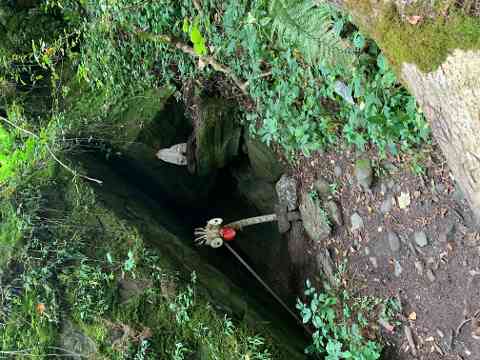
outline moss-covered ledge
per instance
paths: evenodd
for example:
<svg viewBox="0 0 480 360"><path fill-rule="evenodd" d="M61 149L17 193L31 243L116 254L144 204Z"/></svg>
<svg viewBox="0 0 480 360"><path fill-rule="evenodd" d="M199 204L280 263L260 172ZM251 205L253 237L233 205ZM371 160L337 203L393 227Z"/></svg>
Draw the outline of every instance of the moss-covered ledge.
<svg viewBox="0 0 480 360"><path fill-rule="evenodd" d="M363 32L373 38L387 56L399 76L404 63L415 64L422 72L427 73L435 71L456 49L467 50L480 49L480 18L467 15L458 10L451 10L447 16L442 15L434 16L425 13L426 9L421 9L415 4L399 8L398 1L358 0L346 0L344 6L352 15L355 22ZM417 15L423 18L416 24L411 24L406 20L408 15Z"/></svg>

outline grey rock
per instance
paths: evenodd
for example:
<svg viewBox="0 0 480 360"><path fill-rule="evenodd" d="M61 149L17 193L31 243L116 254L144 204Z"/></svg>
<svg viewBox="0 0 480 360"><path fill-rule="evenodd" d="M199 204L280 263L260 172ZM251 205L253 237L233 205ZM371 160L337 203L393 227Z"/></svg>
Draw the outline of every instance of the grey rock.
<svg viewBox="0 0 480 360"><path fill-rule="evenodd" d="M393 232L388 232L387 237L390 248L393 253L397 253L400 251L401 245L400 240L397 234Z"/></svg>
<svg viewBox="0 0 480 360"><path fill-rule="evenodd" d="M73 325L69 320L62 322L61 331L59 335L59 346L67 352L71 359L93 358L98 351L96 343Z"/></svg>
<svg viewBox="0 0 480 360"><path fill-rule="evenodd" d="M237 182L237 188L240 194L250 202L262 213L274 213L274 205L279 202L276 190L275 185L259 178L254 175L250 166L244 166L232 170L232 173Z"/></svg>
<svg viewBox="0 0 480 360"><path fill-rule="evenodd" d="M382 166L388 173L392 174L398 172L399 168L392 163L388 161L384 161L383 163L382 161Z"/></svg>
<svg viewBox="0 0 480 360"><path fill-rule="evenodd" d="M138 279L121 279L118 283L119 294L121 303L123 303L144 293L144 291L152 286L151 281L144 280Z"/></svg>
<svg viewBox="0 0 480 360"><path fill-rule="evenodd" d="M441 342L446 352L448 352L452 351L455 333L454 329L450 328L444 337L442 337L442 342Z"/></svg>
<svg viewBox="0 0 480 360"><path fill-rule="evenodd" d="M380 211L384 214L389 213L392 209L394 201L392 195L388 194L385 199L382 203L380 209Z"/></svg>
<svg viewBox="0 0 480 360"><path fill-rule="evenodd" d="M386 182L382 182L380 185L380 193L383 194L387 193L388 189L386 184L384 183Z"/></svg>
<svg viewBox="0 0 480 360"><path fill-rule="evenodd" d="M436 185L435 189L438 194L442 194L445 190L445 185L443 183L439 183L441 184Z"/></svg>
<svg viewBox="0 0 480 360"><path fill-rule="evenodd" d="M284 166L279 162L278 157L272 150L270 147L258 140L252 138L252 137L245 135L248 152L248 155L255 177L259 178L268 182L276 182L282 174L284 170Z"/></svg>
<svg viewBox="0 0 480 360"><path fill-rule="evenodd" d="M367 245L364 249L364 252L366 256L369 256L371 252L369 247Z"/></svg>
<svg viewBox="0 0 480 360"><path fill-rule="evenodd" d="M339 205L334 201L333 200L329 200L324 205L329 217L336 226L342 226L344 222L343 223L343 218L341 209Z"/></svg>
<svg viewBox="0 0 480 360"><path fill-rule="evenodd" d="M376 256L384 257L392 255L392 251L389 244L388 237L387 235L372 239L369 243L371 247L372 253Z"/></svg>
<svg viewBox="0 0 480 360"><path fill-rule="evenodd" d="M432 269L427 269L426 275L429 281L433 283L436 279L435 275L434 274Z"/></svg>
<svg viewBox="0 0 480 360"><path fill-rule="evenodd" d="M427 266L428 266L434 271L438 270L439 264L435 259L434 257L428 257L426 263L427 261Z"/></svg>
<svg viewBox="0 0 480 360"><path fill-rule="evenodd" d="M394 180L390 180L389 182L388 180L387 187L390 191L391 190L395 187L395 183Z"/></svg>
<svg viewBox="0 0 480 360"><path fill-rule="evenodd" d="M378 261L376 257L369 257L369 260L373 267L376 269L378 268Z"/></svg>
<svg viewBox="0 0 480 360"><path fill-rule="evenodd" d="M279 179L276 185L276 190L280 204L286 205L288 210L291 211L295 210L297 207L297 186L296 182L294 178L285 174Z"/></svg>
<svg viewBox="0 0 480 360"><path fill-rule="evenodd" d="M455 237L455 224L451 223L445 227L445 229L439 234L438 238L439 242L445 243L451 241L449 242L454 241Z"/></svg>
<svg viewBox="0 0 480 360"><path fill-rule="evenodd" d="M343 172L341 167L338 165L336 165L334 169L334 173L337 178L341 177Z"/></svg>
<svg viewBox="0 0 480 360"><path fill-rule="evenodd" d="M320 197L324 199L328 198L330 194L330 186L328 182L322 177L321 176L318 180L317 179L313 185L313 188L317 191Z"/></svg>
<svg viewBox="0 0 480 360"><path fill-rule="evenodd" d="M372 185L373 179L373 170L371 162L369 159L364 158L362 159L358 159L355 164L355 169L354 171L357 182L363 189L364 191L368 191Z"/></svg>
<svg viewBox="0 0 480 360"><path fill-rule="evenodd" d="M326 211L322 208L320 202L316 199L312 199L308 194L304 194L302 198L302 202L300 205L300 210L304 227L307 233L312 240L317 242L327 239L331 232L331 229Z"/></svg>
<svg viewBox="0 0 480 360"><path fill-rule="evenodd" d="M414 264L418 274L421 276L423 275L424 271L424 265L422 261L418 260L416 260Z"/></svg>
<svg viewBox="0 0 480 360"><path fill-rule="evenodd" d="M420 247L424 247L428 244L428 240L426 235L425 232L421 231L422 232L416 232L414 235L414 239L416 244Z"/></svg>
<svg viewBox="0 0 480 360"><path fill-rule="evenodd" d="M399 261L395 260L394 261L394 274L396 277L400 277L403 271L403 269Z"/></svg>
<svg viewBox="0 0 480 360"><path fill-rule="evenodd" d="M452 197L456 202L461 204L465 200L465 196L459 184L457 183L455 183L455 190L452 195Z"/></svg>
<svg viewBox="0 0 480 360"><path fill-rule="evenodd" d="M351 217L351 231L353 232L362 229L364 226L364 222L360 215L358 213L354 213Z"/></svg>
<svg viewBox="0 0 480 360"><path fill-rule="evenodd" d="M316 259L317 261L317 265L320 271L322 271L330 285L333 286L337 286L338 284L337 280L335 276L335 267L332 259L328 250L326 249L321 249L317 255Z"/></svg>

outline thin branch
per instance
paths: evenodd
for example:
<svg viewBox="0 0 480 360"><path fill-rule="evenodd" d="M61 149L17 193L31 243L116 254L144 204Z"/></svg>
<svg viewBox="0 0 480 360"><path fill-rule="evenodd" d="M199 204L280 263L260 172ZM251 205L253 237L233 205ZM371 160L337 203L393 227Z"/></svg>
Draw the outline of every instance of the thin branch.
<svg viewBox="0 0 480 360"><path fill-rule="evenodd" d="M48 144L44 144L47 150L55 161L68 171L75 177L79 177L96 183L102 185L103 181L93 178L89 177L85 175L79 174L64 163L56 156ZM4 121L5 122L11 126L29 135L34 137L36 140L40 139L39 136L28 130L20 127L15 124L9 120L5 118L0 116L0 120Z"/></svg>
<svg viewBox="0 0 480 360"><path fill-rule="evenodd" d="M187 54L195 58L197 58L204 63L211 66L214 70L222 73L228 76L235 84L245 96L249 96L246 90L248 86L248 82L244 82L239 79L230 68L222 64L217 61L212 57L207 55L202 56L197 54L194 49L190 46L182 42L176 41L169 36L165 35L158 35L141 31L137 34L147 40L157 41L169 44Z"/></svg>

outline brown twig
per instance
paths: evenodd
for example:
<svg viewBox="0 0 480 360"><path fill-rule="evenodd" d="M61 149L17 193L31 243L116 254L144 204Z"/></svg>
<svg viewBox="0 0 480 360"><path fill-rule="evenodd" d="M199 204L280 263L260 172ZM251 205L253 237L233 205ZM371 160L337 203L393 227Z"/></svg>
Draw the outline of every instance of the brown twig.
<svg viewBox="0 0 480 360"><path fill-rule="evenodd" d="M410 346L412 351L413 356L417 357L417 351L415 343L413 338L413 334L411 328L407 325L405 325L404 328L405 335Z"/></svg>
<svg viewBox="0 0 480 360"><path fill-rule="evenodd" d="M206 55L198 55L192 47L184 43L175 40L171 37L166 35L158 35L140 31L138 35L147 40L157 41L169 44L175 48L181 50L182 52L200 60L205 64L210 65L215 71L220 72L228 76L235 84L245 96L249 96L246 90L248 86L248 82L244 82L239 79L234 73L231 69L215 60L213 57Z"/></svg>
<svg viewBox="0 0 480 360"><path fill-rule="evenodd" d="M460 332L464 325L465 325L473 320L473 318L468 318L470 319L466 319L457 327L456 331L456 335L457 337L460 333Z"/></svg>
<svg viewBox="0 0 480 360"><path fill-rule="evenodd" d="M480 316L480 309L476 311L471 318L466 319L457 327L456 331L456 335L458 336L460 332L463 327L463 326L472 321L476 319Z"/></svg>

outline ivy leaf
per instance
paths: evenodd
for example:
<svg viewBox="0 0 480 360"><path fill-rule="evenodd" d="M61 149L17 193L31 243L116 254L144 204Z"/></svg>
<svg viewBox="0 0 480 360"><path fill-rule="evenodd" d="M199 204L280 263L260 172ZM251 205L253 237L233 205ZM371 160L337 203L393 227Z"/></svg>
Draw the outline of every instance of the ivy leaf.
<svg viewBox="0 0 480 360"><path fill-rule="evenodd" d="M362 49L365 47L366 43L366 41L362 34L361 34L357 32L357 33L353 39L353 43L356 48L358 49Z"/></svg>
<svg viewBox="0 0 480 360"><path fill-rule="evenodd" d="M194 25L191 30L190 35L191 40L194 46L194 50L197 55L202 56L206 54L207 50L205 44L205 40L202 35L199 29L196 25Z"/></svg>

